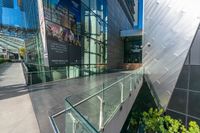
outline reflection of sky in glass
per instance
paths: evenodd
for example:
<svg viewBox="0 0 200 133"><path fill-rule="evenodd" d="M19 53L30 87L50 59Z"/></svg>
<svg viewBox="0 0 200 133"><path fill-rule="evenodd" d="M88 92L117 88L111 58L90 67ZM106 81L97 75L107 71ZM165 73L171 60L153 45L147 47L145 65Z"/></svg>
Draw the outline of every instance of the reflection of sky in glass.
<svg viewBox="0 0 200 133"><path fill-rule="evenodd" d="M51 7L55 8L59 6L65 7L66 8L74 14L75 14L77 21L80 21L81 18L80 13L80 2L82 1L78 0L51 0L49 1L51 6Z"/></svg>
<svg viewBox="0 0 200 133"><path fill-rule="evenodd" d="M51 0L52 5L53 4L57 4L60 0Z"/></svg>

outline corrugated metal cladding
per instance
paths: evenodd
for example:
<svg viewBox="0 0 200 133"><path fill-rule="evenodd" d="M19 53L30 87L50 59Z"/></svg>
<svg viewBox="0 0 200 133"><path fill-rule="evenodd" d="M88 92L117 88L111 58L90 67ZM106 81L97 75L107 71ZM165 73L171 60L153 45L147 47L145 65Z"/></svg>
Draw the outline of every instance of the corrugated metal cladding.
<svg viewBox="0 0 200 133"><path fill-rule="evenodd" d="M147 75L160 101L160 104L165 108L166 108L172 93L175 87L176 82L187 55L188 52L194 37L200 21L200 0L145 0L144 7L144 39L144 43L143 58L144 66L148 75Z"/></svg>

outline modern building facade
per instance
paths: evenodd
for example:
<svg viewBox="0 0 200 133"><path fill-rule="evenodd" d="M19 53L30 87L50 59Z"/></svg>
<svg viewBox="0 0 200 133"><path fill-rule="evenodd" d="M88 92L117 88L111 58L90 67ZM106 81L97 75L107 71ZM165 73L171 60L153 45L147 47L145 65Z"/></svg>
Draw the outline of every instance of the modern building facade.
<svg viewBox="0 0 200 133"><path fill-rule="evenodd" d="M183 122L187 124L191 119L195 119L199 122L199 112L198 87L197 83L198 79L197 77L198 73L197 72L199 59L197 59L199 55L199 48L200 44L198 35L199 31L198 29L200 21L200 11L198 6L199 2L195 0L191 1L174 1L170 0L164 1L160 1L152 0L150 1L146 0L144 6L145 11L144 16L144 24L143 60L143 64L146 70L146 78L149 83L150 88L153 88L153 92L159 106L163 107L168 110L168 113L175 117L183 120ZM195 92L191 90L196 90Z"/></svg>
<svg viewBox="0 0 200 133"><path fill-rule="evenodd" d="M39 72L48 71L55 71L57 76L55 78L70 78L90 75L98 73L102 73L110 69L122 69L124 62L124 39L120 37L120 31L132 29L134 26L142 29L141 20L143 19L137 19L137 23L134 25L134 16L136 13L134 12L135 2L131 0L124 1L88 0L74 0L65 2L61 0L54 1L50 0L36 1L38 0L32 0L31 3L23 0L13 0L9 1L2 1L2 20L1 24L4 29L7 25L8 29L2 30L3 35L9 35L13 34L13 36L23 41L23 44L16 46L15 54L18 48L25 47L26 49L25 63L27 63L30 71L37 71L38 73L33 75L36 80L31 83L48 82L46 81L54 80L54 75L49 78L49 74L42 74ZM139 9L143 9L137 7L136 11L142 13ZM13 19L11 17L14 13L17 17ZM7 46L11 46L4 43L4 50ZM115 10L116 6L120 10Z"/></svg>
<svg viewBox="0 0 200 133"><path fill-rule="evenodd" d="M113 71L116 70L124 70L124 68L130 68L135 65L142 66L145 70L144 76L146 80L158 106L166 109L167 113L176 118L182 119L185 124L192 120L200 121L199 85L198 81L199 73L199 59L200 47L199 34L200 12L198 0L167 0L163 1L159 0L67 0L0 0L0 54L11 53L17 54L20 48L25 48L26 50L24 61L29 70L28 77L28 84L42 83L61 79L74 78ZM117 85L123 87L129 83L124 82ZM133 83L140 84L140 78ZM131 91L134 87L130 81ZM132 97L131 93L127 93L127 96ZM134 80L132 76L128 81ZM99 130L104 130L100 126Z"/></svg>
<svg viewBox="0 0 200 133"><path fill-rule="evenodd" d="M185 124L189 124L187 123L192 120L196 121L200 124L199 107L200 109L199 96L199 69L199 63L200 43L199 39L200 35L200 30L198 27L196 34L194 38L188 54L183 67L179 76L174 90L167 108L167 112L172 116L176 118L180 118Z"/></svg>

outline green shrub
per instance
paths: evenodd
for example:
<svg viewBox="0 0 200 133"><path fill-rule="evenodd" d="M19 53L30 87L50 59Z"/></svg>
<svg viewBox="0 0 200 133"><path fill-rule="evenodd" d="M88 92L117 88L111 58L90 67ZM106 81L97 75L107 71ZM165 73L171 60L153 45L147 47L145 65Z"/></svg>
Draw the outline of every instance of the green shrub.
<svg viewBox="0 0 200 133"><path fill-rule="evenodd" d="M163 130L165 130L164 126L163 122L164 124L164 118L160 116L162 115L164 111L161 108L161 110L150 108L148 112L143 112L143 117L142 122L145 126L145 131L150 133L159 132L166 132Z"/></svg>
<svg viewBox="0 0 200 133"><path fill-rule="evenodd" d="M11 62L11 60L10 59L6 59L0 58L0 64L7 62Z"/></svg>
<svg viewBox="0 0 200 133"><path fill-rule="evenodd" d="M200 129L199 125L195 122L194 121L190 121L189 123L189 127L187 132L185 133L200 133Z"/></svg>
<svg viewBox="0 0 200 133"><path fill-rule="evenodd" d="M181 120L174 119L167 115L164 115L164 110L162 109L156 109L150 108L148 112L143 112L142 115L142 120L139 122L137 122L138 118L136 119L132 118L130 122L131 124L129 125L136 125L137 123L141 123L144 125L146 133L200 133L200 128L198 124L196 122L192 121L189 123L189 125L188 129L183 125Z"/></svg>

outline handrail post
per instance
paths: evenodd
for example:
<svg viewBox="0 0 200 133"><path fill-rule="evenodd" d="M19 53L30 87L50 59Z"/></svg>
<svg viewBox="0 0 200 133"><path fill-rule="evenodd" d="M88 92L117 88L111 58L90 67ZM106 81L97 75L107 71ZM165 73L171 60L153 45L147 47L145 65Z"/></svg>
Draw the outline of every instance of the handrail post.
<svg viewBox="0 0 200 133"><path fill-rule="evenodd" d="M120 82L121 88L121 103L123 103L123 97L124 93L123 95L124 91L124 87L123 82L124 81Z"/></svg>
<svg viewBox="0 0 200 133"><path fill-rule="evenodd" d="M32 86L32 73L30 73L30 82Z"/></svg>
<svg viewBox="0 0 200 133"><path fill-rule="evenodd" d="M132 74L130 77L130 91L134 90L133 89L132 86L133 88L132 81Z"/></svg>
<svg viewBox="0 0 200 133"><path fill-rule="evenodd" d="M26 77L25 75L26 81L26 85L30 84L28 82L28 72L25 73Z"/></svg>
<svg viewBox="0 0 200 133"><path fill-rule="evenodd" d="M103 106L104 102L103 104L103 99L99 96L96 97L100 100L100 109L99 122L99 131L102 131L103 127Z"/></svg>
<svg viewBox="0 0 200 133"><path fill-rule="evenodd" d="M72 125L73 123L72 128L73 126L72 133L76 133L76 123L77 125L76 120L74 117L70 112L69 114L72 120Z"/></svg>

